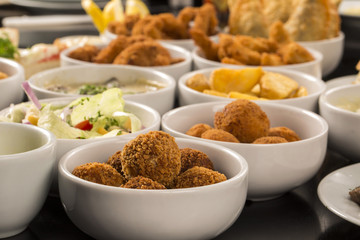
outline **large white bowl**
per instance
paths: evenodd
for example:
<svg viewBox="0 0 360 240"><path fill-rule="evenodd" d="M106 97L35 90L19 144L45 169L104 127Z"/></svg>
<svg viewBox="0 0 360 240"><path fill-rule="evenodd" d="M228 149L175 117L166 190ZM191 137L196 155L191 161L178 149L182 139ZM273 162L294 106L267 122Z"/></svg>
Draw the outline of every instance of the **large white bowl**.
<svg viewBox="0 0 360 240"><path fill-rule="evenodd" d="M190 52L183 48L169 44L161 43L169 52L172 58L183 58L184 61L170 65L166 66L162 66L140 67L143 68L152 69L160 71L164 73L168 74L173 77L177 80L185 73L190 71L192 66L192 57ZM79 46L75 46L65 50L61 52L60 57L60 65L63 66L79 65L84 64L95 66L93 65L113 65L111 64L100 64L77 60L72 58L68 57L68 54ZM104 48L108 44L101 44L97 45L99 48Z"/></svg>
<svg viewBox="0 0 360 240"><path fill-rule="evenodd" d="M338 36L334 38L321 40L317 41L309 41L297 42L300 44L305 47L317 50L318 51L323 55L323 60L321 65L322 67L322 75L324 76L328 75L336 69L336 68L339 64L342 58L344 50L344 42L345 36L341 31Z"/></svg>
<svg viewBox="0 0 360 240"><path fill-rule="evenodd" d="M0 211L1 215L0 220L0 238L6 238L17 234L23 231L38 213L46 200L51 182L54 176L55 154L55 150L56 140L54 135L47 131L33 126L10 123L0 123Z"/></svg>
<svg viewBox="0 0 360 240"><path fill-rule="evenodd" d="M189 39L177 39L159 40L159 41L163 43L170 44L181 47L189 51L192 51L196 46L195 42L191 38ZM103 41L108 42L112 41L112 40L116 39L117 35L108 31L109 30L105 30L103 35L102 36ZM210 38L213 42L217 42L218 40L218 36L216 35L212 35L214 36L210 36Z"/></svg>
<svg viewBox="0 0 360 240"><path fill-rule="evenodd" d="M144 127L144 128L138 131L129 134L111 137L103 138L81 139L57 139L57 148L56 152L57 164L62 156L67 152L76 147L81 146L88 143L96 142L111 138L112 139L128 139L147 132L160 129L160 121L161 119L159 113L155 110L145 105L129 101L125 101L125 106L124 110L131 113L135 114L141 121ZM61 106L65 105L76 99L76 97L66 97L62 98L58 98L44 99L39 102L43 103L50 103ZM52 193L57 194L58 190L57 181L57 173L53 182L54 182L51 188ZM4 116L9 112L9 108L7 108L1 111L0 110L0 115Z"/></svg>
<svg viewBox="0 0 360 240"><path fill-rule="evenodd" d="M270 71L274 69L285 69L294 70L306 73L312 75L317 78L322 79L322 74L321 65L323 58L322 54L318 51L313 49L307 48L307 50L314 56L314 60L309 62L297 64L290 64L278 66L263 66ZM236 68L240 69L242 68L251 67L252 66L245 65L225 64L217 61L209 60L205 58L201 49L197 47L192 51L192 55L195 69L199 69L217 67L223 67Z"/></svg>
<svg viewBox="0 0 360 240"><path fill-rule="evenodd" d="M265 67L263 71L269 71L279 73L293 79L298 82L300 86L304 86L308 91L308 96L296 98L283 99L279 100L271 100L271 102L276 103L284 104L302 108L311 111L316 112L318 108L318 99L320 94L324 92L326 88L326 84L320 79L314 77L314 76L307 74L291 70L283 69L273 69L269 70ZM184 75L180 78L178 82L179 95L179 102L180 106L198 103L216 101L226 101L230 102L235 100L231 98L227 98L206 94L189 88L186 84L187 79L188 79L196 74L204 74L208 79L214 70L219 68L208 68L206 69L202 69L190 72Z"/></svg>
<svg viewBox="0 0 360 240"><path fill-rule="evenodd" d="M221 146L234 150L243 156L249 164L249 178L248 199L253 200L262 200L271 199L280 196L286 192L291 190L304 183L314 176L322 164L327 150L327 140L328 126L325 120L320 116L314 113L300 108L267 102L259 102L258 104L268 116L272 127L277 126L285 126L295 131L302 140L300 141L278 144L260 144L234 143L211 140L193 137L185 134L187 130L195 124L202 123L213 125L214 117L215 113L222 110L228 102L209 102L189 105L172 110L163 115L161 126L163 130L176 137L195 139L202 141L215 143Z"/></svg>
<svg viewBox="0 0 360 240"><path fill-rule="evenodd" d="M24 94L24 92L21 87L21 83L25 80L24 70L22 66L18 63L12 60L4 58L0 58L0 72L6 73L9 77L5 79L0 80L0 110L8 106L12 103L18 103L22 101Z"/></svg>
<svg viewBox="0 0 360 240"><path fill-rule="evenodd" d="M319 106L320 114L325 118L329 125L329 147L350 158L355 161L360 161L360 150L358 141L360 137L360 114L356 113L337 107L338 104L341 104L347 101L352 101L360 103L360 85L356 84L352 85L347 85L335 87L326 91L326 92L319 97Z"/></svg>
<svg viewBox="0 0 360 240"><path fill-rule="evenodd" d="M37 97L41 99L46 98L73 96L80 96L77 94L69 94L46 90L46 85L59 83L64 85L69 84L84 84L88 83L93 84L98 84L103 83L112 78L115 77L123 83L128 84L134 83L139 79L145 79L155 81L164 85L165 87L154 92L141 93L137 94L128 94L123 96L125 100L128 100L140 103L151 107L156 110L161 114L165 113L173 108L175 99L175 94L176 82L174 78L168 75L158 71L132 66L122 65L116 66L112 65L100 66L78 65L80 66L70 66L44 71L32 76L29 80L29 84L35 93Z"/></svg>
<svg viewBox="0 0 360 240"><path fill-rule="evenodd" d="M248 167L244 158L233 151L214 144L198 141L194 139L175 139L180 149L187 147L199 150L207 154L214 164L216 170L225 174L229 180L215 184L194 188L155 190L130 189L101 185L78 178L71 174L74 168L79 165L91 162L104 162L115 152L122 149L127 141L108 141L85 145L75 149L64 156L61 160L59 166L59 177L60 197L66 212L73 223L84 232L97 239L154 239L158 240L165 239L211 239L220 234L232 225L241 213L246 199L248 180Z"/></svg>

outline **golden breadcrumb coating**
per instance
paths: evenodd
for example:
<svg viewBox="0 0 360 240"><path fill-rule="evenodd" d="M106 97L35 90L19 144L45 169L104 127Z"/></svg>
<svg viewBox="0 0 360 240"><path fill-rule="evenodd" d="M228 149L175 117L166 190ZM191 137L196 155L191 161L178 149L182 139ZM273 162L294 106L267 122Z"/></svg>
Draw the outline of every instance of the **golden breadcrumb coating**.
<svg viewBox="0 0 360 240"><path fill-rule="evenodd" d="M302 139L297 135L297 133L296 132L291 129L290 129L286 127L280 126L282 127L274 127L269 129L269 136L277 136L285 138L288 142L298 141Z"/></svg>
<svg viewBox="0 0 360 240"><path fill-rule="evenodd" d="M188 188L202 186L209 185L221 182L226 180L227 179L225 175L216 171L206 168L196 166L189 169L178 176L175 182L175 188Z"/></svg>
<svg viewBox="0 0 360 240"><path fill-rule="evenodd" d="M140 189L166 189L166 187L164 185L152 180L152 179L141 176L136 176L138 177L131 178L128 182L121 186L125 188Z"/></svg>
<svg viewBox="0 0 360 240"><path fill-rule="evenodd" d="M233 135L232 134L221 129L210 129L206 131L201 135L201 138L206 139L214 140L219 141L230 142L234 142L239 143L239 140Z"/></svg>
<svg viewBox="0 0 360 240"><path fill-rule="evenodd" d="M174 180L179 173L181 168L181 155L180 150L173 137L167 133L160 131L151 131L147 133L138 135L135 139L128 142L123 148L121 156L122 170L126 178L130 179L139 175L150 178L168 187L172 185Z"/></svg>
<svg viewBox="0 0 360 240"><path fill-rule="evenodd" d="M273 144L284 143L288 142L285 138L277 136L265 136L267 137L262 137L257 139L252 143L254 144Z"/></svg>
<svg viewBox="0 0 360 240"><path fill-rule="evenodd" d="M121 156L121 150L118 151L108 158L107 164L111 165L114 168L121 174L122 174Z"/></svg>
<svg viewBox="0 0 360 240"><path fill-rule="evenodd" d="M78 177L88 181L105 185L114 186L119 186L126 182L125 181L124 177L115 169L111 166L105 163L91 162L93 163L88 163L78 166L73 170L72 174Z"/></svg>
<svg viewBox="0 0 360 240"><path fill-rule="evenodd" d="M189 148L182 148L184 149L180 149L181 155L181 173L195 166L203 167L214 170L213 169L213 164L209 157L204 153L201 151L195 149Z"/></svg>
<svg viewBox="0 0 360 240"><path fill-rule="evenodd" d="M198 123L200 124L196 124L191 127L186 133L188 135L196 137L201 137L202 133L203 133L208 130L213 128L210 125L202 123Z"/></svg>

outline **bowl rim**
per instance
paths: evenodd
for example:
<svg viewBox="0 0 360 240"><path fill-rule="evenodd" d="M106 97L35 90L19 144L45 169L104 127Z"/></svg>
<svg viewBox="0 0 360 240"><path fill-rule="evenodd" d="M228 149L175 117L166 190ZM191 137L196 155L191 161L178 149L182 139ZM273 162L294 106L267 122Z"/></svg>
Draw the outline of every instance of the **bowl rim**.
<svg viewBox="0 0 360 240"><path fill-rule="evenodd" d="M7 122L0 122L0 126L4 126L7 128L19 128L24 130L28 130L40 133L43 137L44 135L46 139L46 141L44 144L37 148L27 151L19 153L9 154L0 155L0 162L11 160L12 162L20 156L31 158L31 155L35 153L41 152L52 147L56 145L56 138L54 134L42 128L37 127L32 125Z"/></svg>
<svg viewBox="0 0 360 240"><path fill-rule="evenodd" d="M214 184L196 187L189 188L173 189L133 189L111 186L94 183L77 177L70 172L65 166L71 156L79 154L87 149L99 147L105 145L109 143L118 144L125 144L131 140L129 139L122 139L114 140L108 139L103 141L86 144L75 148L66 153L64 156L62 156L59 162L58 169L59 175L61 174L67 179L76 184L99 191L111 192L116 191L115 194L125 193L129 193L140 194L143 192L148 192L152 194L164 195L165 194L174 194L198 192L199 191L203 192L212 191L216 188L233 184L233 182L242 181L246 181L246 177L249 171L248 164L244 157L238 153L233 150L217 145L213 143L208 143L195 140L196 144L204 145L212 148L222 152L226 152L233 156L232 160L236 159L240 166L240 171L232 177L222 182ZM191 139L179 138L175 137L176 142L180 141L182 142L191 143L195 141Z"/></svg>
<svg viewBox="0 0 360 240"><path fill-rule="evenodd" d="M161 117L158 111L146 105L129 100L124 99L125 103L125 107L129 105L134 106L141 109L154 116L155 120L152 124L144 128L147 129L154 128L159 124L161 124ZM40 103L58 103L56 102L65 103L69 103L74 100L79 98L79 96L70 96L68 97L51 98L39 99ZM78 140L84 142L95 142L104 140L118 138L122 136L110 136L112 137L103 138L99 138L79 139L61 139L56 138L57 141L62 142L70 142L75 140L76 141ZM9 110L9 107L8 107L1 110L0 111L0 115L1 115L5 113ZM124 140L130 137L126 135L122 135ZM18 104L27 103L31 103L29 100L28 102L23 102ZM144 129L139 130L143 132ZM21 123L16 123L19 124L24 125Z"/></svg>
<svg viewBox="0 0 360 240"><path fill-rule="evenodd" d="M265 70L265 68L269 68L269 70L273 68L288 68L296 66L306 66L315 64L319 63L320 65L323 60L323 54L319 51L309 47L305 47L312 55L315 59L312 61L301 63L294 64L290 64L275 66L262 66ZM197 45L191 52L194 62L199 61L197 62L202 62L213 66L214 64L219 65L225 67L237 67L235 66L240 67L238 66L245 67L257 67L257 65L240 65L223 63L207 59L199 54L201 50Z"/></svg>
<svg viewBox="0 0 360 240"><path fill-rule="evenodd" d="M181 113L184 109L188 108L201 108L212 107L229 104L229 101L219 101L215 102L209 102L193 104L180 107L173 109L162 115L161 128L166 131L165 129L175 133L183 138L199 139L206 142L213 143L218 143L222 145L233 149L237 146L251 148L279 148L284 145L288 146L308 142L312 142L328 133L329 126L326 120L321 116L313 112L298 107L287 105L270 102L261 102L256 104L261 105L269 106L269 107L277 109L277 112L283 112L280 110L285 110L288 112L296 112L301 114L306 115L319 122L322 126L322 131L317 134L313 136L299 141L289 142L278 144L258 144L244 143L226 142L207 139L197 138L199 137L190 136L185 133L180 132L169 127L167 123L167 118L171 115L177 114Z"/></svg>
<svg viewBox="0 0 360 240"><path fill-rule="evenodd" d="M328 44L336 42L340 42L344 41L345 37L345 34L341 31L340 30L338 36L332 38L324 39L313 41L298 41L296 42L302 45L309 45L309 48L311 48L310 44L311 45L315 45Z"/></svg>
<svg viewBox="0 0 360 240"><path fill-rule="evenodd" d="M176 82L175 78L170 75L160 71L156 70L148 69L136 66L126 65L120 65L118 66L110 64L106 64L106 66L93 66L89 68L89 66L84 64L80 64L82 65L64 66L60 68L49 69L35 74L28 79L29 84L31 88L44 93L48 94L57 95L57 97L61 97L78 96L78 97L85 96L90 96L92 95L72 94L62 93L48 90L33 83L40 78L40 80L43 76L54 75L59 72L70 71L74 70L75 71L79 69L84 69L92 71L97 71L103 69L113 69L133 70L135 75L137 71L153 75L164 80L159 82L163 82L167 84L165 87L155 91L156 92L149 92L134 94L133 95L149 96L156 95L159 91L160 93L165 92L171 90L175 90L176 86ZM122 95L126 96L127 94ZM41 80L42 82L45 80Z"/></svg>
<svg viewBox="0 0 360 240"><path fill-rule="evenodd" d="M20 78L24 78L22 79L25 80L24 69L21 64L13 60L1 57L0 58L0 63L2 63L11 67L16 71L15 74L13 74L9 76L6 78L0 80L0 86L1 84L2 83L6 83L12 81L14 81ZM4 71L2 70L1 70L2 72Z"/></svg>
<svg viewBox="0 0 360 240"><path fill-rule="evenodd" d="M285 101L289 102L292 101L296 101L302 99L306 99L311 98L315 96L320 96L326 89L326 84L321 80L312 75L302 72L297 71L290 69L266 69L261 67L264 71L269 72L273 72L280 73L286 76L287 73L297 74L298 75L306 80L311 79L311 81L316 83L320 90L299 98L276 99L270 99L269 101L273 102L277 102L281 103ZM185 84L187 79L192 76L198 73L205 73L219 69L228 69L239 70L233 67L229 68L230 67L212 67L208 68L204 68L189 72L181 76L178 82L178 87L194 95L201 96L206 96L215 101L221 101L225 99L231 100L233 98L227 98L219 96L211 95L200 92L190 88ZM255 66L250 66L246 68L258 68ZM253 101L259 101L258 99Z"/></svg>
<svg viewBox="0 0 360 240"><path fill-rule="evenodd" d="M190 52L184 48L171 44L167 43L164 43L160 42L161 45L166 48L169 52L173 51L182 55L181 57L184 58L184 61L165 66L136 66L138 67L152 69L156 68L158 70L168 69L173 68L186 66L192 63L192 56ZM60 61L64 60L72 64L92 65L92 66L96 65L103 66L109 65L113 66L117 66L118 64L107 63L105 64L89 62L79 60L71 58L67 55L72 51L82 46L74 46L61 51L60 56ZM109 43L105 43L101 44L91 44L95 46L96 46L100 48L103 48L109 45ZM128 66L128 63L123 65Z"/></svg>
<svg viewBox="0 0 360 240"><path fill-rule="evenodd" d="M351 84L347 85L343 85L334 87L329 89L319 96L319 105L323 107L324 108L325 107L334 112L337 113L354 118L356 118L360 119L360 114L349 110L343 109L332 104L327 100L327 97L332 94L340 92L345 91L348 89L353 89L351 88L359 89L360 92L360 84ZM345 97L345 96L346 95L342 96Z"/></svg>

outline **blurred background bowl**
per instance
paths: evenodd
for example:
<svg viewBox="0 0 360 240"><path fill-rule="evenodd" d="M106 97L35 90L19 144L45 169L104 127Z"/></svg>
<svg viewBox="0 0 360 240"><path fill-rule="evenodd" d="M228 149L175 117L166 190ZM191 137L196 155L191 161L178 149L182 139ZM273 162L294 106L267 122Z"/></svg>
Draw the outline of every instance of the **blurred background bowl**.
<svg viewBox="0 0 360 240"><path fill-rule="evenodd" d="M322 76L326 76L333 72L336 69L340 62L342 58L344 50L344 42L345 36L343 32L340 32L338 36L334 38L321 40L317 41L308 41L298 42L298 43L307 48L313 49L318 51L323 55L323 59L321 64L322 72Z"/></svg>
<svg viewBox="0 0 360 240"><path fill-rule="evenodd" d="M123 99L140 103L149 106L162 114L172 109L174 105L176 83L174 78L168 75L158 71L139 67L124 65L120 65L116 66L107 64L103 66L83 65L62 67L44 71L34 75L28 80L31 87L36 95L40 99L73 96L78 96L81 94L74 94L64 93L47 90L48 85L62 85L101 84L112 78L117 78L123 85L132 84L139 80L150 80L165 86L164 88L151 92L131 94L124 94Z"/></svg>
<svg viewBox="0 0 360 240"><path fill-rule="evenodd" d="M169 44L162 44L169 52L172 58L183 58L184 61L170 65L166 66L160 66L140 67L143 68L152 69L160 71L164 73L168 74L173 77L177 80L185 73L190 71L192 66L192 59L191 55L188 51L183 48ZM92 65L114 65L112 64L100 64L87 62L74 59L68 57L69 53L77 48L79 48L76 46L67 49L61 52L60 57L60 63L62 67L64 66L79 65L83 64ZM104 48L108 44L95 45L100 48Z"/></svg>
<svg viewBox="0 0 360 240"><path fill-rule="evenodd" d="M315 57L314 61L304 63L296 64L292 64L277 66L267 66L268 70L275 69L285 69L294 70L306 73L314 76L317 78L322 79L321 63L323 60L323 56L319 51L307 48L307 50ZM195 69L199 69L215 67L220 67L237 68L239 69L249 67L254 67L256 66L242 65L226 64L219 62L206 59L203 54L201 50L197 47L192 51L192 55Z"/></svg>
<svg viewBox="0 0 360 240"><path fill-rule="evenodd" d="M16 62L12 60L4 58L0 58L0 71L10 76L4 79L0 79L0 110L7 107L12 103L16 104L22 101L24 96L24 92L22 89L21 84L25 79L24 70L22 66Z"/></svg>
<svg viewBox="0 0 360 240"><path fill-rule="evenodd" d="M276 198L304 183L313 177L321 167L327 150L327 140L328 126L325 120L317 114L300 108L267 102L259 102L257 103L267 115L270 121L270 127L281 126L285 126L295 131L302 140L298 141L278 144L257 144L225 142L193 137L186 134L189 129L196 124L203 123L213 126L214 118L215 113L222 110L228 102L211 102L184 106L170 111L162 117L161 128L165 131L176 137L180 137L214 143L233 150L240 154L245 158L249 165L249 178L248 199L253 200L264 200Z"/></svg>
<svg viewBox="0 0 360 240"><path fill-rule="evenodd" d="M266 67L262 67L264 71L279 73L284 75L294 80L299 83L299 86L304 86L308 92L308 96L301 97L276 100L270 100L271 102L294 106L302 108L310 111L317 112L318 108L318 99L321 93L325 92L326 86L322 80L318 79L311 75L296 71L284 69L270 69ZM207 68L190 72L182 76L179 80L178 84L179 94L178 93L180 107L181 106L192 104L199 103L214 101L233 101L236 99L230 98L225 98L220 96L216 96L203 93L190 88L186 84L187 79L188 79L196 74L203 74L209 79L210 75L214 70L220 68Z"/></svg>
<svg viewBox="0 0 360 240"><path fill-rule="evenodd" d="M67 215L76 226L89 235L97 239L119 239L119 235L124 239L211 239L220 234L232 225L240 214L245 204L248 179L248 167L245 159L233 151L214 144L207 143L192 139L176 139L179 148L191 148L199 150L207 154L214 164L214 169L225 174L229 180L214 184L200 187L177 189L155 190L131 189L103 185L83 180L71 174L76 166L91 162L104 162L117 151L122 149L128 141L107 141L90 144L77 148L65 155L61 160L59 166L59 175L60 197Z"/></svg>
<svg viewBox="0 0 360 240"><path fill-rule="evenodd" d="M339 105L344 105L352 103L356 105L360 108L360 84L350 85L339 86L328 90L319 97L319 108L321 116L325 118L329 125L329 147L337 151L343 155L353 160L358 162L360 157L360 149L357 143L360 136L360 113L354 112L340 108Z"/></svg>
<svg viewBox="0 0 360 240"><path fill-rule="evenodd" d="M43 129L32 126L12 123L0 123L0 193L0 210L1 214L0 221L0 238L10 237L19 233L26 229L28 225L35 217L38 214L44 203L48 194L50 185L54 176L55 156L55 150L56 140L54 135Z"/></svg>

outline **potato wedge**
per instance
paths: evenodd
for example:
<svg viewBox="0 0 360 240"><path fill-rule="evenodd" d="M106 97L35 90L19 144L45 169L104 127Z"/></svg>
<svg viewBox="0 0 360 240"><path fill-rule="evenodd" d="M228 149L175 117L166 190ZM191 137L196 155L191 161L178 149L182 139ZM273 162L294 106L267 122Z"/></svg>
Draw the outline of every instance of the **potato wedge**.
<svg viewBox="0 0 360 240"><path fill-rule="evenodd" d="M239 99L256 100L266 100L268 99L262 98L260 98L256 96L246 93L235 92L233 91L231 92L229 92L228 97L231 98Z"/></svg>
<svg viewBox="0 0 360 240"><path fill-rule="evenodd" d="M220 92L213 90L204 90L203 93L216 96L223 97L227 97L229 96L225 93Z"/></svg>
<svg viewBox="0 0 360 240"><path fill-rule="evenodd" d="M278 73L270 72L265 72L265 74L261 77L260 82L260 88L261 88L259 96L263 98L274 99L283 99L288 97L294 93L299 88L299 84L294 80L284 75Z"/></svg>

